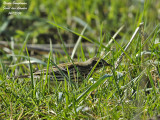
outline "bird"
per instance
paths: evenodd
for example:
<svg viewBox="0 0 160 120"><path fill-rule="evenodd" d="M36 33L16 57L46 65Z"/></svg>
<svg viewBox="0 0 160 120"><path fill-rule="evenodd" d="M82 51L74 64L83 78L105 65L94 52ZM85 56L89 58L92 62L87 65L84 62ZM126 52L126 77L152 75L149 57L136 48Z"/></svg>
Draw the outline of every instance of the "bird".
<svg viewBox="0 0 160 120"><path fill-rule="evenodd" d="M101 58L94 57L87 60L88 61L80 62L76 62L62 63L55 66L54 64L53 66L49 68L48 73L48 75L50 79L51 80L64 81L64 78L70 79L69 78L72 80L74 79L75 80L82 81L80 80L85 79L92 69L94 68L94 73L97 69L98 70L104 66L111 66L110 64L105 61L105 60ZM43 75L46 75L47 71L47 69L41 69L43 70L39 70L33 73L34 78L37 78ZM16 76L13 78L30 78L31 75L23 75L21 76ZM94 67L95 65L95 69Z"/></svg>

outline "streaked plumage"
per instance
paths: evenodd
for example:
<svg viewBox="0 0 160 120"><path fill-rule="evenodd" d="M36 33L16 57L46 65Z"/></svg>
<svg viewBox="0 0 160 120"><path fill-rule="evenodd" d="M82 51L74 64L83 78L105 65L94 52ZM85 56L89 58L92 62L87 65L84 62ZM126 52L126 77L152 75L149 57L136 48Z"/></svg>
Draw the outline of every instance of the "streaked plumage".
<svg viewBox="0 0 160 120"><path fill-rule="evenodd" d="M69 70L69 75L70 79L75 79L80 80L86 78L89 73L92 69L96 63L97 63L97 64L94 71L95 71L103 67L104 66L110 66L110 64L109 64L103 59L98 60L100 59L95 57L93 58L86 60L88 61L82 62L74 62L74 64L72 63L63 63L58 65L57 64L58 68L55 66L54 66L49 69L49 73L48 74L51 80L55 79L54 74L55 74L57 80L59 81L63 81L65 76L64 77L64 73L68 78L68 72ZM43 74L45 75L47 71L47 69L43 69L33 73L34 77L39 77ZM19 76L15 78L26 78L31 76L29 75L25 75L23 76ZM77 72L78 70L78 74Z"/></svg>

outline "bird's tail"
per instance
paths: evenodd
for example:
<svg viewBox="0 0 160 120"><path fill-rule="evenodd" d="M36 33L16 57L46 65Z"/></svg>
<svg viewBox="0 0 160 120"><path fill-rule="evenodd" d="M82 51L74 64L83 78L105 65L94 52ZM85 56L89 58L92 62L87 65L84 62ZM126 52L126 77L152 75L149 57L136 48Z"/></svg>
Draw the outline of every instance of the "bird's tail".
<svg viewBox="0 0 160 120"><path fill-rule="evenodd" d="M16 79L21 78L30 78L30 75L20 75L22 76L18 76L8 77L8 79L12 79L12 78Z"/></svg>

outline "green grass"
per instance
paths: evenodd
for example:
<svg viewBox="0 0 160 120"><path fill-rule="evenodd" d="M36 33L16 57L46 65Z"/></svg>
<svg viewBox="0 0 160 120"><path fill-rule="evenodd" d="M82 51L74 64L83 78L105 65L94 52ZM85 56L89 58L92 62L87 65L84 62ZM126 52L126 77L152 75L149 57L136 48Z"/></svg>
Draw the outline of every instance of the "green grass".
<svg viewBox="0 0 160 120"><path fill-rule="evenodd" d="M77 0L76 2L72 0L61 0L52 2L39 0L39 4L36 0L25 0L29 3L28 10L20 16L9 17L6 11L3 10L3 4L0 4L1 19L0 24L0 41L7 41L11 43L11 47L8 50L1 46L0 53L0 119L85 119L143 119L154 118L158 115L160 115L160 81L160 43L159 36L160 32L159 15L160 2L155 0L151 1L130 1L124 0L120 2L119 0L109 1L99 1L101 0L87 1ZM49 78L42 75L41 78L33 79L32 72L36 68L42 69L63 62L68 62L73 61L66 47L65 43L72 43L78 40L78 38L81 39L76 48L76 61L84 61L95 56L100 57L102 52L104 52L105 60L114 66L111 68L104 68L94 73L92 81L88 78L81 83L70 83L69 71L64 83L55 81L52 85ZM34 56L25 48L28 43L37 44L50 44L50 48L52 48L52 43L61 43L65 55L58 53L54 54L51 49L48 55ZM136 34L132 42L125 52L125 49L133 34L141 22L144 22L144 28L142 27ZM97 51L90 52L85 50L82 46L84 42L89 42L93 44L93 48ZM15 75L24 75L26 74L31 74L32 78L20 79L11 78ZM113 40L111 44L105 47L113 36L123 24L125 26ZM124 55L117 68L115 70L115 64L122 53L124 51ZM18 44L20 43L24 45L20 49L12 48L13 44ZM45 38L41 37L46 34ZM144 36L145 41L142 40Z"/></svg>

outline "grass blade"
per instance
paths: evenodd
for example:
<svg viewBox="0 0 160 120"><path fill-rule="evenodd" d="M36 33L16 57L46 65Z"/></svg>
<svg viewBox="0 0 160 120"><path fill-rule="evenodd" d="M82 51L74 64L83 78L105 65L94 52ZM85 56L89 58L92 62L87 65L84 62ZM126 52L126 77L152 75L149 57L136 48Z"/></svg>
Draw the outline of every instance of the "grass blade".
<svg viewBox="0 0 160 120"><path fill-rule="evenodd" d="M93 91L99 86L105 82L108 77L112 77L110 76L112 75L106 74L100 78L97 82L92 85L85 91L76 99L76 102L78 102L86 96L91 92ZM72 102L69 106L70 108L72 106Z"/></svg>
<svg viewBox="0 0 160 120"><path fill-rule="evenodd" d="M79 43L80 44L82 37L80 35L76 43L72 52L71 59L73 59L76 51L78 47ZM81 35L83 35L85 30L86 30L87 26L88 25L86 25L81 33Z"/></svg>
<svg viewBox="0 0 160 120"><path fill-rule="evenodd" d="M33 73L32 64L31 64L29 55L27 47L26 46L26 50L28 57L30 69L31 81L32 92L31 96L33 99L34 95L34 84Z"/></svg>

